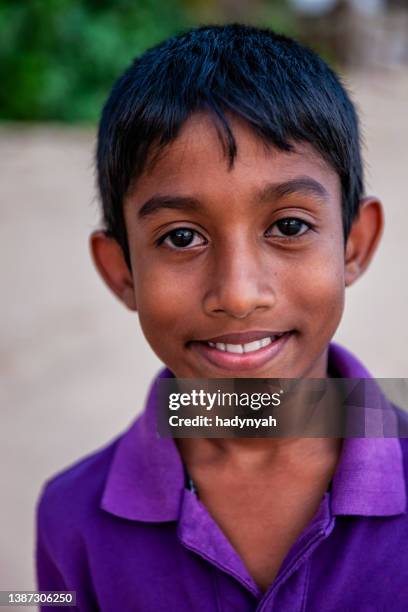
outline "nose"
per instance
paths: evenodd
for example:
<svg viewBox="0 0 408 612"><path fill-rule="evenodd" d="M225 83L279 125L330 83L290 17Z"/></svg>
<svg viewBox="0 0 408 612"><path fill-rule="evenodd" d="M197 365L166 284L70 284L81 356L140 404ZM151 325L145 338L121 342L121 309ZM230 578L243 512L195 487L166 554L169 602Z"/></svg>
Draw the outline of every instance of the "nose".
<svg viewBox="0 0 408 612"><path fill-rule="evenodd" d="M245 244L225 246L221 251L213 254L209 285L204 297L204 310L208 315L223 317L227 316L239 319L244 319L250 316L255 310L267 310L272 308L276 301L275 291L273 285L273 274L266 256L262 249L258 249L252 244Z"/></svg>

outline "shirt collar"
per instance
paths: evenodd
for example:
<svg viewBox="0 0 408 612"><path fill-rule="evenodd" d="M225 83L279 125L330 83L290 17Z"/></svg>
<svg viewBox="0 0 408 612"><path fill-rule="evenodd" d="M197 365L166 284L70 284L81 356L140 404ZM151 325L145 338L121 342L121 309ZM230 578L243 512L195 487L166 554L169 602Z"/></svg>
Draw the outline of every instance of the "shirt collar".
<svg viewBox="0 0 408 612"><path fill-rule="evenodd" d="M376 516L388 516L400 514L406 511L406 488L402 452L399 438L395 437L344 438L341 455L333 478L331 506L333 514ZM384 427L386 416L392 420L395 415L380 388L363 365L347 350L336 344L331 344L329 354L329 363L338 376L344 378L353 378L372 379L372 384L367 386L368 396L366 400L366 414L371 420L365 425L369 435L381 435L381 431ZM391 431L396 431L393 427L391 422Z"/></svg>
<svg viewBox="0 0 408 612"><path fill-rule="evenodd" d="M157 382L160 378L173 377L172 373L165 367L159 374L150 388L145 410L118 440L113 459L110 467L101 501L101 508L113 514L127 519L148 522L161 522L178 520L180 516L185 482L184 468L174 438L158 438L156 422ZM373 516L387 516L404 513L406 505L406 493L401 448L398 438L350 438L344 440L341 455L332 483L332 501L331 506L333 514L343 514ZM353 355L337 344L331 344L329 352L330 370L344 378L371 378L370 374ZM381 391L377 385L372 385L379 395Z"/></svg>
<svg viewBox="0 0 408 612"><path fill-rule="evenodd" d="M179 516L185 477L181 459L173 438L158 438L156 417L157 395L157 383L159 379L173 377L173 375L166 367L159 374L151 386L148 397L145 410L130 427L119 440L109 471L101 503L101 507L111 513L124 518L149 522L160 522L177 520Z"/></svg>

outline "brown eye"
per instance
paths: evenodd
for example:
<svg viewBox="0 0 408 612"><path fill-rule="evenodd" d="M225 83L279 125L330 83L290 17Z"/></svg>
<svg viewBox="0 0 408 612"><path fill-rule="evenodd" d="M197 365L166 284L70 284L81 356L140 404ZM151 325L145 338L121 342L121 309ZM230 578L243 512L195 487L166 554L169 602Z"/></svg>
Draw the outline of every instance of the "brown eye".
<svg viewBox="0 0 408 612"><path fill-rule="evenodd" d="M269 231L269 235L276 236L280 236L291 237L303 235L303 234L310 229L310 225L300 219L296 218L283 218L278 221L273 225Z"/></svg>
<svg viewBox="0 0 408 612"><path fill-rule="evenodd" d="M168 235L168 238L171 242L173 246L180 247L184 247L189 246L193 239L194 235L194 231L184 228L179 229L175 230Z"/></svg>
<svg viewBox="0 0 408 612"><path fill-rule="evenodd" d="M176 249L184 249L191 248L196 246L200 246L205 243L205 239L196 231L192 229L188 228L177 228L165 234L159 241L159 244L165 244L171 248Z"/></svg>

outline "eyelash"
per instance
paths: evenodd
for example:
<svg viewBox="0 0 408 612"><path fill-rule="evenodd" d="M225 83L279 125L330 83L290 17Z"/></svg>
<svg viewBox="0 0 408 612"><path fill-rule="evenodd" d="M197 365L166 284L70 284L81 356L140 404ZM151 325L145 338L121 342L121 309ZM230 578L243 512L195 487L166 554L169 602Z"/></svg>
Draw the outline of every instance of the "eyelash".
<svg viewBox="0 0 408 612"><path fill-rule="evenodd" d="M289 240L298 239L314 228L310 223L296 217L285 217L278 220L268 228L267 232L271 237L270 230L277 226L278 223L282 223L284 221L294 221L298 222L303 226L307 228L300 233L293 235L286 235L282 234L274 236L284 240ZM188 227L181 226L166 233L156 241L156 245L159 246L163 245L168 238L177 231L186 230L196 236L203 236L198 231ZM184 251L195 248L198 245L192 246L189 245L182 247L171 245L165 245L170 249L179 251L184 250Z"/></svg>

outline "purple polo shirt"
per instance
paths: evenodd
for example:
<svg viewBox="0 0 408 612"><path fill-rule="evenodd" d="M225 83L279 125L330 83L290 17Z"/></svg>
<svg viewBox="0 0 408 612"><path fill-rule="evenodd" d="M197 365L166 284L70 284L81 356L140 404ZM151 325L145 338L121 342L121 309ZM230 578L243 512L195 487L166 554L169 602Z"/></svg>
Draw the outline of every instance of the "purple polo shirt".
<svg viewBox="0 0 408 612"><path fill-rule="evenodd" d="M181 459L173 439L158 438L156 431L156 386L153 382L145 410L126 432L101 450L81 460L46 483L38 507L37 558L38 588L42 590L71 590L77 592L77 610L162 612L229 612L276 611L289 612L380 611L407 612L408 606L408 518L406 506L408 439L388 438L357 438L345 440L330 491L326 492L315 516L287 554L278 574L266 593L262 594L231 544L194 493L185 487L185 476ZM342 377L365 378L370 376L358 360L344 349L333 344L329 352L330 371ZM172 376L167 369L160 376Z"/></svg>

